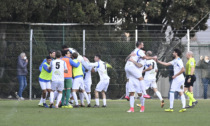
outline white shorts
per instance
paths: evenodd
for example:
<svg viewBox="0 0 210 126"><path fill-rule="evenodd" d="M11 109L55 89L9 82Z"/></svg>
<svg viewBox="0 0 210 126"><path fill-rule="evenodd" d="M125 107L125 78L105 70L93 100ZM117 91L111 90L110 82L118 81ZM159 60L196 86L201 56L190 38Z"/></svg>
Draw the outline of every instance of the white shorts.
<svg viewBox="0 0 210 126"><path fill-rule="evenodd" d="M64 81L52 81L52 85L51 86L53 91L59 90L57 91L63 91L64 89Z"/></svg>
<svg viewBox="0 0 210 126"><path fill-rule="evenodd" d="M126 66L125 69L127 79L131 79L129 78L132 77L138 78L142 77L142 72L143 71L139 70L140 69L132 65L129 66Z"/></svg>
<svg viewBox="0 0 210 126"><path fill-rule="evenodd" d="M142 90L140 86L140 82L137 78L131 77L129 80L128 87L128 91L131 92L142 93Z"/></svg>
<svg viewBox="0 0 210 126"><path fill-rule="evenodd" d="M45 82L39 81L40 85L42 90L51 89L51 81L47 82Z"/></svg>
<svg viewBox="0 0 210 126"><path fill-rule="evenodd" d="M173 79L170 91L184 92L182 91L184 91L184 87L185 79L175 79L177 78Z"/></svg>
<svg viewBox="0 0 210 126"><path fill-rule="evenodd" d="M100 80L98 84L97 85L95 90L99 92L104 91L106 92L108 88L109 84L109 79L105 80Z"/></svg>
<svg viewBox="0 0 210 126"><path fill-rule="evenodd" d="M144 80L145 82L145 89L148 90L146 89L153 88L153 89L158 87L157 86L156 80Z"/></svg>
<svg viewBox="0 0 210 126"><path fill-rule="evenodd" d="M86 92L91 92L91 86L92 84L88 82L84 82L84 87Z"/></svg>
<svg viewBox="0 0 210 126"><path fill-rule="evenodd" d="M76 78L74 79L72 89L73 89L80 90L78 89L84 90L84 82L83 77L78 77L80 78Z"/></svg>

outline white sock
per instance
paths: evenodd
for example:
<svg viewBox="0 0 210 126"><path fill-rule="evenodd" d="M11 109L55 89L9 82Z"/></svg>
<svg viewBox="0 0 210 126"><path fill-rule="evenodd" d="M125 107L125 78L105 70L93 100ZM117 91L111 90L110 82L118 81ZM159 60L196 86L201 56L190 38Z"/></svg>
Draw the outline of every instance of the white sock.
<svg viewBox="0 0 210 126"><path fill-rule="evenodd" d="M43 102L43 98L42 95L39 103L40 104L44 103Z"/></svg>
<svg viewBox="0 0 210 126"><path fill-rule="evenodd" d="M83 100L85 96L87 103L88 104L90 104L90 101L88 96L86 92L83 92L83 97L84 95Z"/></svg>
<svg viewBox="0 0 210 126"><path fill-rule="evenodd" d="M48 93L49 92L46 92L46 96L45 99L47 99Z"/></svg>
<svg viewBox="0 0 210 126"><path fill-rule="evenodd" d="M46 103L46 99L47 98L43 99L43 103Z"/></svg>
<svg viewBox="0 0 210 126"><path fill-rule="evenodd" d="M134 107L134 96L130 96L130 107Z"/></svg>
<svg viewBox="0 0 210 126"><path fill-rule="evenodd" d="M62 97L62 93L58 93L57 99L56 102L56 106L58 106L60 102Z"/></svg>
<svg viewBox="0 0 210 126"><path fill-rule="evenodd" d="M144 99L143 94L140 98L141 106L144 106L145 102L145 97Z"/></svg>
<svg viewBox="0 0 210 126"><path fill-rule="evenodd" d="M182 107L185 108L186 106L186 102L185 95L183 93L181 97Z"/></svg>
<svg viewBox="0 0 210 126"><path fill-rule="evenodd" d="M163 100L161 95L159 91L156 91L156 94L160 100L161 102Z"/></svg>
<svg viewBox="0 0 210 126"><path fill-rule="evenodd" d="M87 94L89 98L90 103L91 101L91 94Z"/></svg>
<svg viewBox="0 0 210 126"><path fill-rule="evenodd" d="M54 102L57 97L58 95L58 92L56 91L54 91L54 98L53 100Z"/></svg>
<svg viewBox="0 0 210 126"><path fill-rule="evenodd" d="M99 105L99 98L95 98L96 105L100 106Z"/></svg>
<svg viewBox="0 0 210 126"><path fill-rule="evenodd" d="M78 105L78 101L77 97L76 92L72 92L74 100L76 105Z"/></svg>
<svg viewBox="0 0 210 126"><path fill-rule="evenodd" d="M52 104L54 101L54 92L51 91L50 94L50 103Z"/></svg>
<svg viewBox="0 0 210 126"><path fill-rule="evenodd" d="M145 87L145 83L144 80L141 80L140 82L140 86L142 90L143 94L143 95L147 95Z"/></svg>
<svg viewBox="0 0 210 126"><path fill-rule="evenodd" d="M106 106L106 99L103 99L103 105Z"/></svg>
<svg viewBox="0 0 210 126"><path fill-rule="evenodd" d="M74 102L74 100L71 100L72 105Z"/></svg>
<svg viewBox="0 0 210 126"><path fill-rule="evenodd" d="M174 92L170 92L170 108L173 109L174 99Z"/></svg>
<svg viewBox="0 0 210 126"><path fill-rule="evenodd" d="M84 104L84 96L82 92L79 92L80 102L82 104Z"/></svg>
<svg viewBox="0 0 210 126"><path fill-rule="evenodd" d="M129 82L127 82L126 85L126 96L129 96L129 93L128 88L129 90L128 86Z"/></svg>

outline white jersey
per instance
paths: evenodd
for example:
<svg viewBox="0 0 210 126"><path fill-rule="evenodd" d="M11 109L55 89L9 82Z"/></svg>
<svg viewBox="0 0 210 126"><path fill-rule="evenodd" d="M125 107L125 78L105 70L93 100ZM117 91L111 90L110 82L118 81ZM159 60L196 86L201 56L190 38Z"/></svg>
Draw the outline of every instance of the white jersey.
<svg viewBox="0 0 210 126"><path fill-rule="evenodd" d="M52 81L64 81L64 70L67 70L67 67L65 61L64 61L60 59L55 59L57 60L53 60L50 65L50 66L52 70Z"/></svg>
<svg viewBox="0 0 210 126"><path fill-rule="evenodd" d="M142 74L144 67L144 66L146 63L146 59L139 58L137 61L138 63L142 64L142 67L141 68L137 68L141 71Z"/></svg>
<svg viewBox="0 0 210 126"><path fill-rule="evenodd" d="M100 78L100 80L105 80L110 79L110 78L107 73L107 68L106 63L100 60L100 61L94 63L90 63L89 66L94 67L95 67L95 72L96 70L99 74Z"/></svg>
<svg viewBox="0 0 210 126"><path fill-rule="evenodd" d="M152 67L152 69L148 71L145 72L145 74L144 79L147 80L156 80L156 70L158 70L157 65L157 63L153 60L146 60L145 69L148 69L151 65Z"/></svg>
<svg viewBox="0 0 210 126"><path fill-rule="evenodd" d="M137 55L135 56L130 57L135 61L138 62L139 59L145 56L144 52L140 49L138 48L137 48L131 53L135 53ZM133 62L129 61L127 61L126 64L126 66L133 65L131 66L135 66L135 64Z"/></svg>
<svg viewBox="0 0 210 126"><path fill-rule="evenodd" d="M178 59L175 59L170 62L169 63L173 65L174 71L174 75L175 75L180 72L183 67L184 67L183 62L181 58L176 58ZM184 75L182 74L181 74L175 78L179 79L184 79Z"/></svg>
<svg viewBox="0 0 210 126"><path fill-rule="evenodd" d="M88 71L86 73L85 71L84 81L85 85L87 83L88 84L92 84L91 72L92 68L93 67L89 67Z"/></svg>

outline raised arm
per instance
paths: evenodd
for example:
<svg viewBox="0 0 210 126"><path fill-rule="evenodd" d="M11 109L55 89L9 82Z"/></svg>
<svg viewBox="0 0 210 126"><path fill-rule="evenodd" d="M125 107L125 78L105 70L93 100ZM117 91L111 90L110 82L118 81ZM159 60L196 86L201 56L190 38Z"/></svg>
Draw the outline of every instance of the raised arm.
<svg viewBox="0 0 210 126"><path fill-rule="evenodd" d="M168 62L164 62L157 60L158 63L164 65L164 66L168 66L172 65L170 62L166 63Z"/></svg>
<svg viewBox="0 0 210 126"><path fill-rule="evenodd" d="M141 68L143 65L142 64L137 62L131 58L129 58L129 61L133 62L138 68Z"/></svg>

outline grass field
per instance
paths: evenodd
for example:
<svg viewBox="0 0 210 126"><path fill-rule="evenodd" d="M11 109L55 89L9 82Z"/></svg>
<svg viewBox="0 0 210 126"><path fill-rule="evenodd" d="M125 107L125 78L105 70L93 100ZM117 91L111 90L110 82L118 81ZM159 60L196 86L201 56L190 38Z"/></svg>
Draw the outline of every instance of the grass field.
<svg viewBox="0 0 210 126"><path fill-rule="evenodd" d="M66 125L71 126L136 126L140 125L149 126L206 126L210 125L210 100L198 100L199 102L197 106L192 109L188 109L187 112L179 113L178 111L181 107L181 101L179 100L175 101L174 109L175 111L171 113L164 112L164 109L160 108L160 103L158 100L150 100L146 100L145 111L144 113L140 113L138 107L135 107L135 113L125 113L129 108L129 102L122 100L107 100L108 108L86 108L64 109L48 109L41 107L37 107L38 101L36 100L29 101L29 100L24 101L10 100L0 100L0 126L62 126ZM164 108L167 108L169 105L169 101L167 100ZM94 101L92 101L92 105L94 105ZM140 103L137 99L136 102Z"/></svg>

